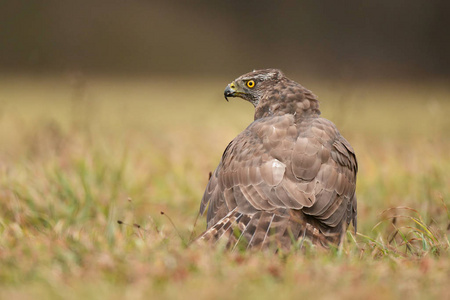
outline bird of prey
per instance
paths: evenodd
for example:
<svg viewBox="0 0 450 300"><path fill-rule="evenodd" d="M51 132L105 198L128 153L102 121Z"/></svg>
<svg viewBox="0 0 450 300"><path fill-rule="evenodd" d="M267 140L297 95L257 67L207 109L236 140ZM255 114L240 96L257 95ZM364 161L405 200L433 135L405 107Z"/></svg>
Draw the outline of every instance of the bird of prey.
<svg viewBox="0 0 450 300"><path fill-rule="evenodd" d="M254 121L227 146L218 166L210 178L200 205L200 215L207 209L207 229L198 239L215 243L222 241L227 248L263 249L271 247L275 249L292 249L293 245L302 245L304 239L308 239L312 244L328 248L330 244L340 244L351 221L356 233L357 207L355 189L358 166L353 148L331 121L320 117L319 103L316 96L301 85L286 77L279 69L265 69L252 71L237 78L226 87L224 94L227 101L229 97L239 97L253 104L255 108Z"/></svg>

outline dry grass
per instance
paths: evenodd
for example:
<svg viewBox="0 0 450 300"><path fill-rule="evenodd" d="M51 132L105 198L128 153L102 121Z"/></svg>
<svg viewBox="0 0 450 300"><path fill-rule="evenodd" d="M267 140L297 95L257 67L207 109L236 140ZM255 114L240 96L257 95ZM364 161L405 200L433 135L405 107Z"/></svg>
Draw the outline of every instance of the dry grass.
<svg viewBox="0 0 450 300"><path fill-rule="evenodd" d="M210 171L214 169L226 144L251 122L253 113L250 104L237 100L226 103L220 94L228 79L123 79L75 78L54 78L0 77L0 261L0 298L22 299L27 298L189 299L236 298L257 299L290 298L393 298L440 299L449 298L450 262L449 248L450 164L450 91L448 86L432 83L410 84L363 83L351 88L347 84L318 81L306 85L321 97L324 116L334 121L357 151L360 167L357 191L359 198L358 235L349 234L343 249L324 253L310 247L304 254L232 253L198 247L186 247L192 232L199 234L205 226L203 217L193 228L200 200ZM172 219L177 231L161 211Z"/></svg>

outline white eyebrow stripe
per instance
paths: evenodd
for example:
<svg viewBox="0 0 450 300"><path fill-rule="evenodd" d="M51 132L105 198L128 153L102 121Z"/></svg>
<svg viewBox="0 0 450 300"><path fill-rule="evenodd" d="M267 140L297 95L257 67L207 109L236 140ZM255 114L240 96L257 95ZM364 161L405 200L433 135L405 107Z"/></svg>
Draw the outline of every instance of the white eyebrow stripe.
<svg viewBox="0 0 450 300"><path fill-rule="evenodd" d="M254 79L263 80L261 81L266 80L275 77L276 73L272 72L264 74L259 74L254 76L248 77L242 77L241 79L245 81L248 80Z"/></svg>

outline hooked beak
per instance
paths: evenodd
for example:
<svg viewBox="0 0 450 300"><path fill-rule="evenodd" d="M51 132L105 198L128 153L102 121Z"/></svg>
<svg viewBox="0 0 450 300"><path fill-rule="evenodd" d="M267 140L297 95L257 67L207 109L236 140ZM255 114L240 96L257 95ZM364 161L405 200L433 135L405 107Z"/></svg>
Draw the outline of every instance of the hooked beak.
<svg viewBox="0 0 450 300"><path fill-rule="evenodd" d="M228 84L224 92L224 96L227 101L228 101L228 97L236 97L236 95L235 84L233 83L229 84Z"/></svg>

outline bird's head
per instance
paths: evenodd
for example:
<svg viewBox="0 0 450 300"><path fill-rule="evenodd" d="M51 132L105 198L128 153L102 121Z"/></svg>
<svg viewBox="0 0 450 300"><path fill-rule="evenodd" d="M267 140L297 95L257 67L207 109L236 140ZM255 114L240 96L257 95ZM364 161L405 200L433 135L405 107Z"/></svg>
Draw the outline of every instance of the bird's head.
<svg viewBox="0 0 450 300"><path fill-rule="evenodd" d="M263 70L256 70L249 73L243 75L237 78L232 82L228 84L224 92L225 99L228 101L228 97L239 97L252 103L256 107L260 100L269 89L269 87L273 86L282 79L286 77L284 75L280 70L274 69L265 69Z"/></svg>

